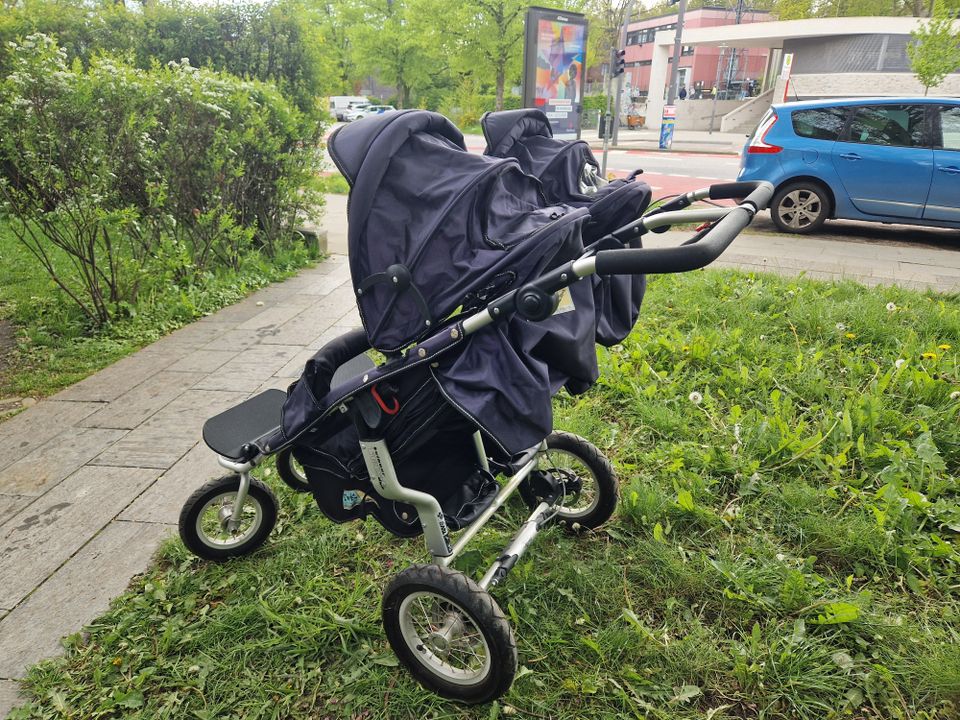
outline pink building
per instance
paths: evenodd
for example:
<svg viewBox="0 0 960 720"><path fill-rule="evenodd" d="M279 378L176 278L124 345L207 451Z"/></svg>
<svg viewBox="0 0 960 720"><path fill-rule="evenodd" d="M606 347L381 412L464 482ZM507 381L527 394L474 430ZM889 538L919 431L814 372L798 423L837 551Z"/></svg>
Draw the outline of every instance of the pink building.
<svg viewBox="0 0 960 720"><path fill-rule="evenodd" d="M729 93L731 97L739 92L742 85L751 80L760 81L764 74L769 50L760 48L738 49L703 46L683 46L680 59L680 86L685 86L692 97L696 95L696 89L700 88L706 97L716 83L720 64L720 90L726 90L728 74L731 80ZM652 63L654 35L659 32L668 31L672 34L676 31L677 13L672 13L634 22L629 25L625 59L626 65L625 82L631 86L633 97L646 97L649 92L650 67ZM736 24L736 14L733 9L722 7L706 7L685 12L684 29ZM742 24L767 21L771 19L768 12L745 10L741 18ZM731 72L731 56L733 56L733 67Z"/></svg>

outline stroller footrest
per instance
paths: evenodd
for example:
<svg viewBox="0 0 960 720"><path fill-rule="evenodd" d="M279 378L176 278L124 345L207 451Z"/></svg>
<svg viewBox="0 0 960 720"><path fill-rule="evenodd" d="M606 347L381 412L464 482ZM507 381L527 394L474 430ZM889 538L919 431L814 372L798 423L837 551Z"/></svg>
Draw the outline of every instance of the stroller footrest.
<svg viewBox="0 0 960 720"><path fill-rule="evenodd" d="M260 450L258 441L275 432L281 423L283 406L288 394L282 390L270 389L257 395L207 420L203 427L203 440L213 451L226 458L238 461L248 460Z"/></svg>

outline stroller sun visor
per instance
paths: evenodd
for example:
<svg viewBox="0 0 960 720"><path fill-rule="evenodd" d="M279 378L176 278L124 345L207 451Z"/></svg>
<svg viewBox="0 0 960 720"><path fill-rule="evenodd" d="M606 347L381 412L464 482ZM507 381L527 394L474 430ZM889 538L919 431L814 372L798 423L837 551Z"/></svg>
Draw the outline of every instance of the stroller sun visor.
<svg viewBox="0 0 960 720"><path fill-rule="evenodd" d="M409 110L368 118L339 129L329 140L329 152L351 186L348 208L350 269L362 321L373 348L392 354L424 338L459 308L471 311L537 275L575 242L579 244L579 230L586 213L566 207L545 207L537 181L523 172L515 160L467 153L461 133L445 118L437 113Z"/></svg>

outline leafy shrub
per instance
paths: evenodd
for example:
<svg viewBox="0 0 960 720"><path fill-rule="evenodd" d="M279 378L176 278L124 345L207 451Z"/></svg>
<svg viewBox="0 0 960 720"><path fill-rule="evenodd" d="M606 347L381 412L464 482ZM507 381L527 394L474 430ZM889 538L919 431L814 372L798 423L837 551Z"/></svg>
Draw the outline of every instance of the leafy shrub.
<svg viewBox="0 0 960 720"><path fill-rule="evenodd" d="M318 146L322 125L289 105L273 86L194 68L184 62L142 70L114 57L97 57L85 68L77 61L68 66L65 52L48 36L33 35L11 49L11 72L0 84L0 201L15 221L13 231L40 261L49 274L94 324L102 325L134 304L145 282L179 282L219 266L237 268L242 257L256 247L271 255L299 214L319 203L314 183L320 160Z"/></svg>

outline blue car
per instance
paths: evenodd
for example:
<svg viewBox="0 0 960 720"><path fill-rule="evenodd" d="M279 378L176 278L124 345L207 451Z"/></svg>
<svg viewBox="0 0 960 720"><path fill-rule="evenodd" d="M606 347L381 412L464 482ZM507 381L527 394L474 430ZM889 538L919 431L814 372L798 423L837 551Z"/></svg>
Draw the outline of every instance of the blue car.
<svg viewBox="0 0 960 720"><path fill-rule="evenodd" d="M824 100L773 105L745 144L738 180L768 180L777 188L770 206L772 220L782 232L808 233L818 230L828 218L837 218L955 228L960 228L960 100L940 98L874 98Z"/></svg>

